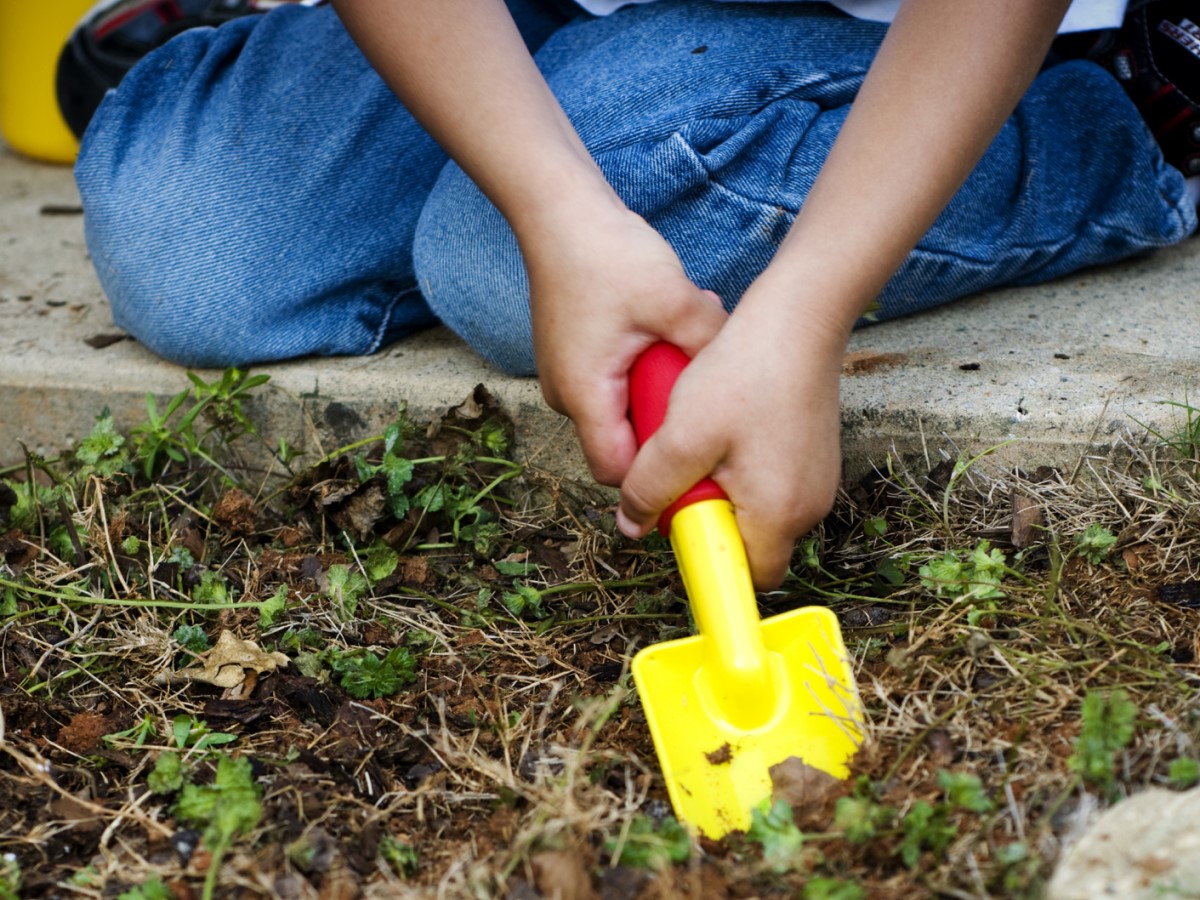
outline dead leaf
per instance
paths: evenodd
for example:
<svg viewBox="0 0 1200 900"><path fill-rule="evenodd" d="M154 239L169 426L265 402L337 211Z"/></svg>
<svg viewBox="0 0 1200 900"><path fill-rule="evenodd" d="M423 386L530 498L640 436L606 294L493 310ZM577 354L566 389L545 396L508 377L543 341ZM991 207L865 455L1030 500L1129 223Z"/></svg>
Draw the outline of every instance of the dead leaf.
<svg viewBox="0 0 1200 900"><path fill-rule="evenodd" d="M255 678L262 673L274 672L278 667L286 667L291 663L287 655L277 652L266 653L254 642L237 638L232 632L225 630L220 635L215 645L200 657L200 664L188 667L176 673L176 677L188 681L196 681L227 689L240 686L251 676Z"/></svg>
<svg viewBox="0 0 1200 900"><path fill-rule="evenodd" d="M907 361L907 357L904 353L884 352L869 349L847 352L843 359L842 373L846 375L861 375L903 364Z"/></svg>
<svg viewBox="0 0 1200 900"><path fill-rule="evenodd" d="M26 539L25 533L18 528L0 535L0 561L12 569L14 573L18 573L26 566L36 560L39 554L39 549L37 544Z"/></svg>
<svg viewBox="0 0 1200 900"><path fill-rule="evenodd" d="M605 645L620 635L621 629L615 624L611 623L596 630L589 638L589 642L594 645Z"/></svg>
<svg viewBox="0 0 1200 900"><path fill-rule="evenodd" d="M376 523L383 517L387 503L387 496L382 486L376 483L369 483L350 497L342 506L330 513L332 519L340 528L349 532L360 541L365 541L371 534Z"/></svg>
<svg viewBox="0 0 1200 900"><path fill-rule="evenodd" d="M1019 491L1013 490L1011 497L1012 523L1011 528L1011 541L1016 548L1023 549L1041 541L1046 525L1044 515L1040 506L1035 499Z"/></svg>
<svg viewBox="0 0 1200 900"><path fill-rule="evenodd" d="M797 818L806 819L818 814L832 804L833 800L842 792L843 783L835 777L804 762L801 758L792 756L769 768L773 786L772 799L785 801L791 806Z"/></svg>
<svg viewBox="0 0 1200 900"><path fill-rule="evenodd" d="M926 737L924 742L934 759L941 764L951 763L955 755L954 744L949 732L945 729L933 729Z"/></svg>
<svg viewBox="0 0 1200 900"><path fill-rule="evenodd" d="M595 896L589 876L578 854L563 850L538 852L530 859L535 885L542 896L551 900L588 900Z"/></svg>

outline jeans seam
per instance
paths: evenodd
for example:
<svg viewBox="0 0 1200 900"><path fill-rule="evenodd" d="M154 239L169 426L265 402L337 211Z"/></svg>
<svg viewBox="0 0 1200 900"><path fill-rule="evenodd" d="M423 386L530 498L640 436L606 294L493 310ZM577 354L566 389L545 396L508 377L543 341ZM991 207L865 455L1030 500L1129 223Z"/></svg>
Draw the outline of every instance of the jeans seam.
<svg viewBox="0 0 1200 900"><path fill-rule="evenodd" d="M420 295L419 287L415 285L404 289L395 294L385 307L379 323L375 330L373 338L364 352L365 356L376 352L383 346L395 312L400 306L402 302L414 294Z"/></svg>

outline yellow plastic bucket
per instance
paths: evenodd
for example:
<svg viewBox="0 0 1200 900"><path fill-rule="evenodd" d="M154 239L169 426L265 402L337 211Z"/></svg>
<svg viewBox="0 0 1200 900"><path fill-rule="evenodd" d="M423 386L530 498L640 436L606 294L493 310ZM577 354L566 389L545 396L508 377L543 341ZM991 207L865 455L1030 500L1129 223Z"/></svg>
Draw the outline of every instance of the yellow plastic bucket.
<svg viewBox="0 0 1200 900"><path fill-rule="evenodd" d="M59 53L72 28L93 4L94 0L0 0L0 135L11 148L25 155L52 162L71 163L76 158L78 143L61 117L56 99L55 76Z"/></svg>

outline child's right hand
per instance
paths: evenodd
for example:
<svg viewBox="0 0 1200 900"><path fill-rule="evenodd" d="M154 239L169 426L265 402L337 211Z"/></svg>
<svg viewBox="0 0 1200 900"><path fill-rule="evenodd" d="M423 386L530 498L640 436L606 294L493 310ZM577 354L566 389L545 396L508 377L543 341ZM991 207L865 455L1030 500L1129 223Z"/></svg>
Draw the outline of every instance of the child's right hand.
<svg viewBox="0 0 1200 900"><path fill-rule="evenodd" d="M574 204L555 213L553 207L542 207L536 222L520 221L517 230L530 281L535 353L542 390L549 405L572 419L594 478L613 487L621 483L636 454L636 442L627 417L629 369L641 352L660 339L671 342L693 357L719 333L727 318L715 294L700 289L688 279L674 251L647 223L610 196L600 193L589 206Z"/></svg>

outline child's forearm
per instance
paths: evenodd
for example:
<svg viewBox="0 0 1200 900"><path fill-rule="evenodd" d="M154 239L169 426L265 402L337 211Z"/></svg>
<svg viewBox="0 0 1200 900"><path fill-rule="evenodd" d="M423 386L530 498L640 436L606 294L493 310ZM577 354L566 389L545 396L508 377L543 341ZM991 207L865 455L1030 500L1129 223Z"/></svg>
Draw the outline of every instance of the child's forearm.
<svg viewBox="0 0 1200 900"><path fill-rule="evenodd" d="M823 169L790 232L758 287L746 296L753 302L777 303L773 316L787 316L801 329L815 319L845 335L956 192L1011 113L1041 65L1070 0L907 0L888 34Z"/></svg>
<svg viewBox="0 0 1200 900"><path fill-rule="evenodd" d="M617 202L613 193L538 71L502 0L334 0L334 7L367 58L411 112L509 220L518 235L569 217L569 210L583 204Z"/></svg>

